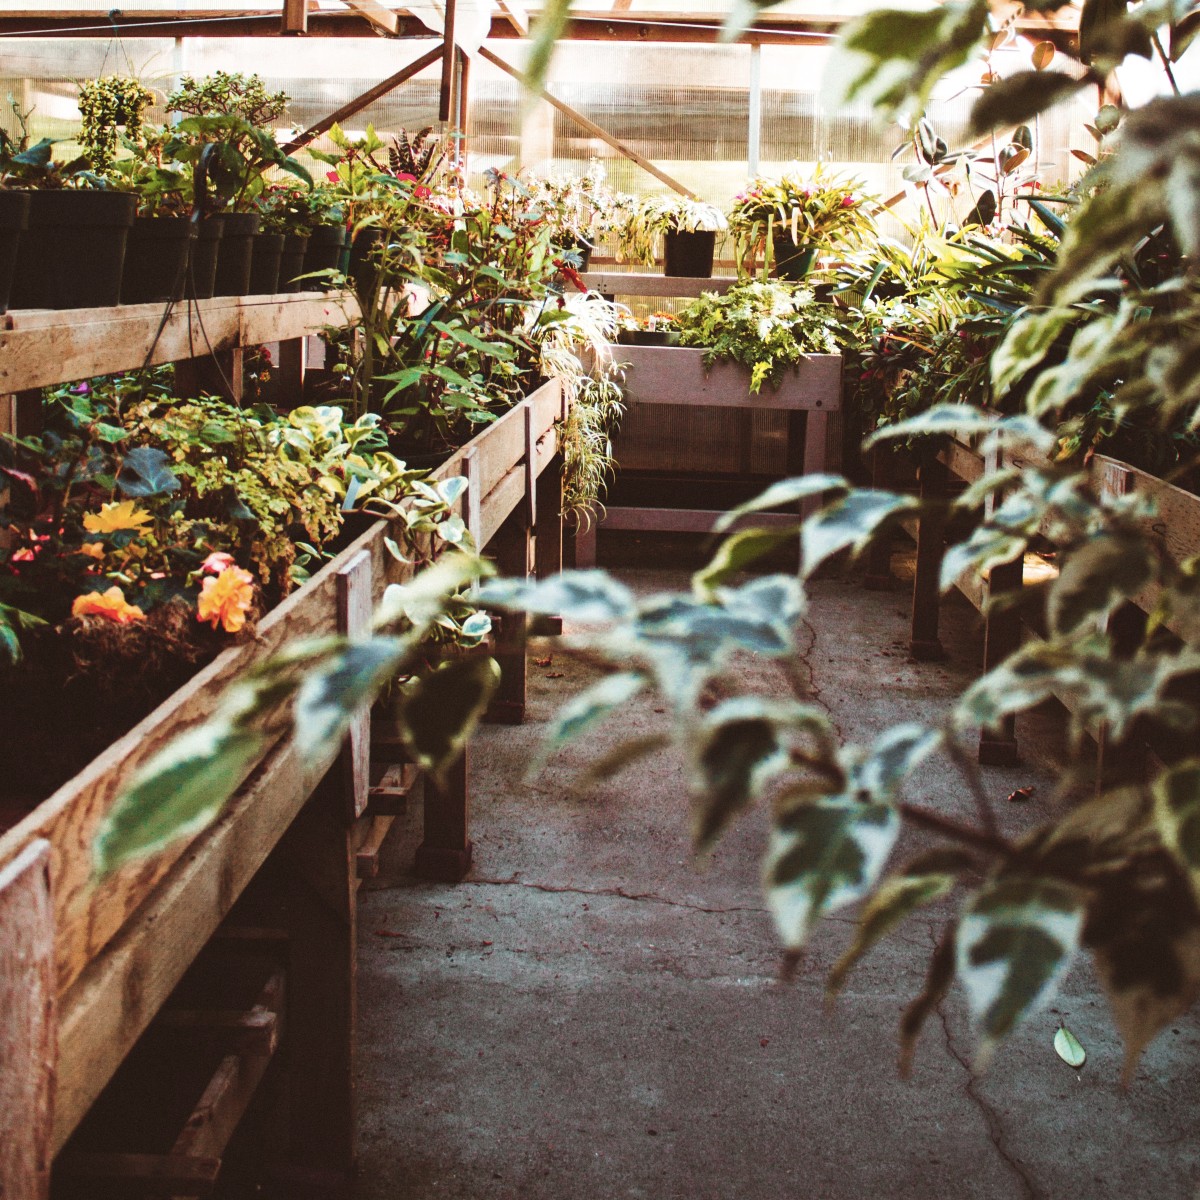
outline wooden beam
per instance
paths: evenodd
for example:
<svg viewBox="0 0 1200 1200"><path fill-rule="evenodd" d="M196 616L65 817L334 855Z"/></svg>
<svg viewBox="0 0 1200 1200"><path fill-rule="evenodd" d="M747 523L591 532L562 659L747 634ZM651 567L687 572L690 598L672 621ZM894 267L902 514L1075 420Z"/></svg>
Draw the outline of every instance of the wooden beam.
<svg viewBox="0 0 1200 1200"><path fill-rule="evenodd" d="M303 35L308 33L309 0L284 0L282 24L280 32L284 35Z"/></svg>
<svg viewBox="0 0 1200 1200"><path fill-rule="evenodd" d="M538 94L550 104L594 136L599 138L676 192L692 199L696 198L693 192L664 172L654 164L573 108L544 90L539 90ZM480 56L526 86L528 86L522 73L500 58L485 46L479 48Z"/></svg>
<svg viewBox="0 0 1200 1200"><path fill-rule="evenodd" d="M451 108L454 80L455 58L455 28L456 0L445 0L445 19L443 37L441 78L439 104L439 120L443 123L449 122L451 117Z"/></svg>
<svg viewBox="0 0 1200 1200"><path fill-rule="evenodd" d="M375 0L342 0L350 9L365 19L377 30L390 36L396 36L400 24L398 14Z"/></svg>
<svg viewBox="0 0 1200 1200"><path fill-rule="evenodd" d="M439 45L402 69L353 99L325 118L311 126L283 147L285 153L291 154L306 145L338 123L359 112L381 97L410 79L443 56L443 48Z"/></svg>
<svg viewBox="0 0 1200 1200"><path fill-rule="evenodd" d="M457 52L457 99L456 104L457 114L458 138L455 151L456 157L465 169L467 162L467 137L470 126L470 57L460 48Z"/></svg>
<svg viewBox="0 0 1200 1200"><path fill-rule="evenodd" d="M518 0L496 0L498 10L510 23L518 36L524 37L528 35L530 24L530 19L524 5Z"/></svg>

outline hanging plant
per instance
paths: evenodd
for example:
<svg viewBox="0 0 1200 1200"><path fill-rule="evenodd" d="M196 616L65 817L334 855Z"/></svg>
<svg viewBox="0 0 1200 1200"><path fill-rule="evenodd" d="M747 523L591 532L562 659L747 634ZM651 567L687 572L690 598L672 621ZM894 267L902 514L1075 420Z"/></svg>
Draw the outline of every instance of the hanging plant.
<svg viewBox="0 0 1200 1200"><path fill-rule="evenodd" d="M123 127L127 137L135 141L140 132L145 111L154 101L154 94L137 79L129 76L111 76L79 84L78 104L82 118L80 141L95 170L102 171L112 164L118 146L119 128Z"/></svg>

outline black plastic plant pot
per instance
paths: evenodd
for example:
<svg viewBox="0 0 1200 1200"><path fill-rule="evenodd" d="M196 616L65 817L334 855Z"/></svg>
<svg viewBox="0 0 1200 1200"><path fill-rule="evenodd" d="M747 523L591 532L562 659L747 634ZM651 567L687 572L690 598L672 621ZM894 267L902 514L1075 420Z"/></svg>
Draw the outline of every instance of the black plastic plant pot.
<svg viewBox="0 0 1200 1200"><path fill-rule="evenodd" d="M386 249L390 235L388 230L375 227L363 227L356 232L351 246L348 273L353 281L355 290L361 299L369 297L378 285L381 259Z"/></svg>
<svg viewBox="0 0 1200 1200"><path fill-rule="evenodd" d="M778 278L794 282L803 281L811 271L816 260L817 248L807 243L798 244L793 241L789 233L777 230L772 234L775 260L773 274Z"/></svg>
<svg viewBox="0 0 1200 1200"><path fill-rule="evenodd" d="M130 230L126 251L121 290L121 302L125 304L156 303L183 299L189 255L197 233L197 225L188 217L150 216L136 218Z"/></svg>
<svg viewBox="0 0 1200 1200"><path fill-rule="evenodd" d="M618 344L641 346L673 346L679 344L679 335L677 331L668 329L661 330L620 330L617 337Z"/></svg>
<svg viewBox="0 0 1200 1200"><path fill-rule="evenodd" d="M306 254L310 239L309 234L285 234L280 260L279 273L279 289L284 292L294 292L307 289L315 285L315 281L297 281L298 277L306 272Z"/></svg>
<svg viewBox="0 0 1200 1200"><path fill-rule="evenodd" d="M208 299L214 295L218 258L226 218L222 215L210 215L200 222L197 237L191 244L187 293L197 299Z"/></svg>
<svg viewBox="0 0 1200 1200"><path fill-rule="evenodd" d="M309 239L305 261L305 273L326 270L342 269L342 253L347 241L347 230L342 225L320 225L313 229ZM327 290L333 285L327 278L304 282L303 286Z"/></svg>
<svg viewBox="0 0 1200 1200"><path fill-rule="evenodd" d="M20 241L27 224L30 202L29 193L15 190L0 191L0 314L7 310Z"/></svg>
<svg viewBox="0 0 1200 1200"><path fill-rule="evenodd" d="M704 279L712 276L716 241L716 231L667 231L664 236L665 249L664 260L664 275Z"/></svg>
<svg viewBox="0 0 1200 1200"><path fill-rule="evenodd" d="M111 307L119 303L127 239L135 217L137 200L133 194L98 190L31 191L28 224L19 247L13 284L12 307L57 309Z"/></svg>
<svg viewBox="0 0 1200 1200"><path fill-rule="evenodd" d="M259 232L254 238L250 280L250 293L256 295L275 294L279 289L282 252L284 247L284 237L283 233L267 232Z"/></svg>
<svg viewBox="0 0 1200 1200"><path fill-rule="evenodd" d="M249 294L255 238L259 231L261 219L257 213L224 213L225 223L218 251L214 296L240 296Z"/></svg>

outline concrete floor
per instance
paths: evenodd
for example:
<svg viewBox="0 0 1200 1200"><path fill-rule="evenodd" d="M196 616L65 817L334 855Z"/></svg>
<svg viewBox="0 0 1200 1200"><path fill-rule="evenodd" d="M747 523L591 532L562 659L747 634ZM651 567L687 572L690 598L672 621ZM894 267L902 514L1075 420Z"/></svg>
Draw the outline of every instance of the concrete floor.
<svg viewBox="0 0 1200 1200"><path fill-rule="evenodd" d="M474 871L455 887L423 883L407 873L419 831L419 804L393 830L383 868L360 909L360 1200L598 1200L619 1197L696 1200L862 1197L1194 1197L1200 1182L1200 1026L1191 1014L1151 1046L1128 1092L1118 1085L1121 1048L1089 967L1076 966L1051 1008L1028 1021L981 1077L974 1073L962 992L956 988L926 1029L907 1082L895 1070L899 1011L919 990L940 911L912 919L859 966L832 1014L823 1009L823 979L850 934L850 913L824 922L795 984L777 983L778 949L757 882L766 826L761 812L741 819L703 871L689 859L687 798L680 765L667 754L653 758L583 796L572 787L580 768L613 744L616 727L562 753L534 783L522 779L548 716L588 678L585 669L538 646L527 723L521 728L487 727L473 743ZM974 611L950 600L944 608L946 663L917 665L906 658L907 597L835 579L819 582L804 636L815 691L847 738L864 739L894 722L938 709L978 670L979 640ZM986 772L1010 833L1035 824L1050 806L1045 766L1056 745L1050 719L1022 730L1026 766ZM908 795L967 819L969 802L952 770L938 761L912 782ZM635 700L618 728L624 736L655 730L666 722L660 701ZM1059 1061L1050 1043L1061 1018L1090 1056L1079 1073ZM639 590L686 587L685 572L621 571ZM1007 803L1010 792L1032 783L1038 790L1028 804ZM771 682L767 670L749 662L742 676Z"/></svg>

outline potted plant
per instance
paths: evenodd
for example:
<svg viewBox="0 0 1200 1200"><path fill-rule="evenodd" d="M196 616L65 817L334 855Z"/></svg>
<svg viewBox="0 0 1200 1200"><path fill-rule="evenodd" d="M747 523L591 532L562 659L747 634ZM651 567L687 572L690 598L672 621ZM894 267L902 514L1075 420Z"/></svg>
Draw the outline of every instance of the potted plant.
<svg viewBox="0 0 1200 1200"><path fill-rule="evenodd" d="M578 261L568 264L582 272L588 269L591 253L600 239L619 228L634 203L633 198L613 191L608 185L602 164L593 158L583 175L533 177L528 182L530 207L540 211L552 226L554 243L563 250L578 256Z"/></svg>
<svg viewBox="0 0 1200 1200"><path fill-rule="evenodd" d="M739 271L750 274L760 252L779 277L795 280L803 279L813 267L819 253L853 245L874 233L873 200L865 195L858 180L835 177L818 162L810 176L803 175L797 163L776 179L756 178L735 199L730 215L730 227L735 236Z"/></svg>
<svg viewBox="0 0 1200 1200"><path fill-rule="evenodd" d="M113 306L118 303L127 236L137 207L133 197L110 189L104 179L95 173L85 155L63 163L53 158L54 140L45 138L31 145L26 114L12 105L19 132L15 137L0 128L0 190L27 190L27 228L20 238L14 269L11 300L14 307L68 308ZM19 221L20 203L6 202L13 222Z"/></svg>
<svg viewBox="0 0 1200 1200"><path fill-rule="evenodd" d="M222 213L225 220L218 253L215 295L240 295L249 292L255 235L260 232L261 216L255 209L255 199L267 187L262 174L272 166L291 173L310 187L314 184L306 168L282 151L270 128L283 116L289 98L282 92L268 92L259 76L219 71L201 81L186 76L168 97L168 108L184 115L174 129L175 137L167 151L196 170L196 203L201 210Z"/></svg>
<svg viewBox="0 0 1200 1200"><path fill-rule="evenodd" d="M257 200L263 231L280 235L282 239L277 285L281 291L298 291L316 282L307 284L298 277L315 270L336 269L338 254L344 242L344 225L341 220L341 210L331 192L318 184L309 190L289 183L270 184ZM337 239L326 239L321 243L327 251L319 264L311 253L320 230L334 230ZM257 291L258 268L256 256L254 271Z"/></svg>
<svg viewBox="0 0 1200 1200"><path fill-rule="evenodd" d="M659 240L664 242L664 275L705 278L711 276L717 235L727 228L726 218L715 205L683 196L649 196L627 214L619 232L622 251L631 261L652 265L657 261Z"/></svg>

